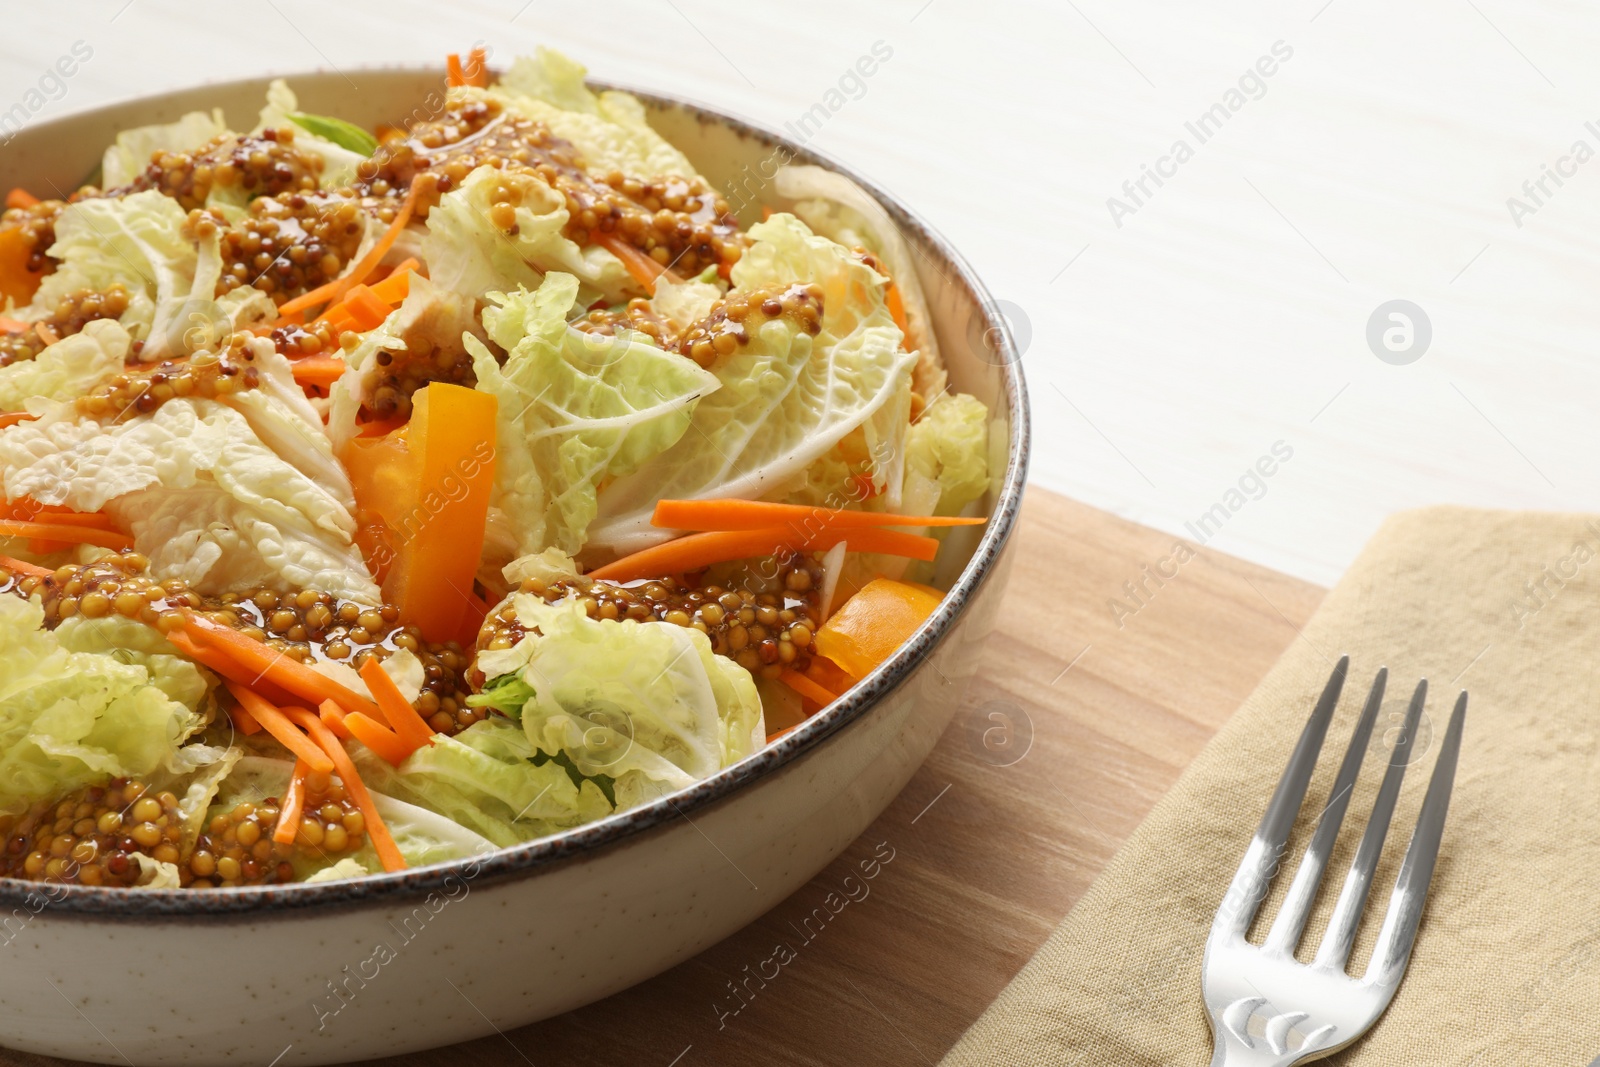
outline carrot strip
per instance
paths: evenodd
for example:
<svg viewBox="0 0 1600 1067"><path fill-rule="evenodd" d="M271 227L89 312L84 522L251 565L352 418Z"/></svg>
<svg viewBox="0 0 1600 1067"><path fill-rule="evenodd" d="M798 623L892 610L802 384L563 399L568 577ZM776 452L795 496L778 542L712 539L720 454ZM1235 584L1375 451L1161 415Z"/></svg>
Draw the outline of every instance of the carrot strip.
<svg viewBox="0 0 1600 1067"><path fill-rule="evenodd" d="M330 731L343 740L349 740L352 736L346 724L346 714L332 701L324 701L319 708L319 716Z"/></svg>
<svg viewBox="0 0 1600 1067"><path fill-rule="evenodd" d="M373 290L388 303L397 305L408 295L411 277L421 271L421 263L416 257L409 257L393 267L387 269L387 273L377 281L370 284Z"/></svg>
<svg viewBox="0 0 1600 1067"><path fill-rule="evenodd" d="M293 314L323 303L337 303L354 286L362 283L377 267L409 222L414 210L420 186L413 182L392 223L370 250L343 276L284 303L278 310L280 316Z"/></svg>
<svg viewBox="0 0 1600 1067"><path fill-rule="evenodd" d="M330 386L342 377L347 367L343 358L331 356L309 356L292 362L292 372L295 380L298 384L325 387Z"/></svg>
<svg viewBox="0 0 1600 1067"><path fill-rule="evenodd" d="M39 204L41 199L18 186L10 190L5 199L5 205L6 209L26 208Z"/></svg>
<svg viewBox="0 0 1600 1067"><path fill-rule="evenodd" d="M362 284L352 287L341 305L355 318L359 326L364 328L362 332L373 329L382 324L392 311L389 304L377 296L369 286Z"/></svg>
<svg viewBox="0 0 1600 1067"><path fill-rule="evenodd" d="M343 723L346 729L353 738L360 741L391 765L398 766L403 763L415 749L407 744L391 729L361 713L352 713L345 716Z"/></svg>
<svg viewBox="0 0 1600 1067"><path fill-rule="evenodd" d="M6 412L0 414L0 430L22 422L35 420L40 416L27 412Z"/></svg>
<svg viewBox="0 0 1600 1067"><path fill-rule="evenodd" d="M489 84L489 72L487 66L486 50L482 47L476 47L471 50L463 73L466 79L466 84L476 87L487 88Z"/></svg>
<svg viewBox="0 0 1600 1067"><path fill-rule="evenodd" d="M377 810L370 793L358 773L347 751L320 718L307 711L296 709L293 718L310 733L312 738L333 761L337 771L351 797L355 800L366 822L366 831L385 870L390 872L405 869L407 864Z"/></svg>
<svg viewBox="0 0 1600 1067"><path fill-rule="evenodd" d="M376 437L383 437L407 424L407 419L396 416L386 419L375 419L371 421L358 423L358 436L367 438Z"/></svg>
<svg viewBox="0 0 1600 1067"><path fill-rule="evenodd" d="M595 243L605 248L622 261L629 274L648 294L653 296L658 279L665 277L670 283L682 282L680 277L654 260L651 256L613 234L597 230L590 233Z"/></svg>
<svg viewBox="0 0 1600 1067"><path fill-rule="evenodd" d="M452 53L447 55L447 74L446 81L447 87L459 87L467 84L459 54Z"/></svg>
<svg viewBox="0 0 1600 1067"><path fill-rule="evenodd" d="M800 695L822 706L826 706L837 700L838 696L824 688L812 679L798 672L792 670L781 673L778 679Z"/></svg>
<svg viewBox="0 0 1600 1067"><path fill-rule="evenodd" d="M0 536L33 538L70 544L88 544L110 549L128 549L134 547L132 538L118 531L50 522L38 522L7 520L0 520Z"/></svg>
<svg viewBox="0 0 1600 1067"><path fill-rule="evenodd" d="M766 740L769 745L795 731L801 724L797 724L769 735Z"/></svg>
<svg viewBox="0 0 1600 1067"><path fill-rule="evenodd" d="M83 530L109 530L113 533L123 533L110 524L110 516L100 512L63 512L47 506L39 506L25 496L12 504L3 517L24 522L49 523L54 526L82 526Z"/></svg>
<svg viewBox="0 0 1600 1067"><path fill-rule="evenodd" d="M280 844L288 845L293 843L298 831L306 793L306 778L310 768L304 760L297 759L286 795L281 806L277 825L273 834L273 840Z"/></svg>
<svg viewBox="0 0 1600 1067"><path fill-rule="evenodd" d="M345 686L291 657L283 654L237 631L211 622L191 612L184 612L184 630L194 643L219 653L232 661L243 671L252 672L255 679L264 680L299 698L318 704L329 698L348 711L364 711L375 717L379 714L376 704Z"/></svg>
<svg viewBox="0 0 1600 1067"><path fill-rule="evenodd" d="M432 745L434 732L424 721L411 702L407 700L376 657L368 656L359 673L394 732L412 751L425 745Z"/></svg>
<svg viewBox="0 0 1600 1067"><path fill-rule="evenodd" d="M386 278L369 286L370 291L389 306L397 306L404 301L409 294L410 281L415 273L417 263L416 259L409 259L401 267L397 268Z"/></svg>
<svg viewBox="0 0 1600 1067"><path fill-rule="evenodd" d="M225 685L249 715L267 732L298 758L305 761L310 770L322 773L333 773L333 763L289 718L285 712L245 686L228 680Z"/></svg>
<svg viewBox="0 0 1600 1067"><path fill-rule="evenodd" d="M692 500L662 500L658 502L652 520L653 525L670 529L723 531L753 529L793 524L798 528L822 530L832 526L857 527L946 527L984 524L987 519L972 517L916 516L778 503L732 498Z"/></svg>
<svg viewBox="0 0 1600 1067"><path fill-rule="evenodd" d="M0 567L16 575L26 577L30 576L43 578L51 576L54 572L48 568L29 563L6 556L0 555Z"/></svg>
<svg viewBox="0 0 1600 1067"><path fill-rule="evenodd" d="M822 551L847 540L853 550L902 556L930 562L936 555L940 542L930 537L874 527L845 530L822 531L808 536L789 527L767 527L759 529L694 533L640 551L589 572L589 577L601 580L622 581L693 572L716 563L772 554L782 549Z"/></svg>
<svg viewBox="0 0 1600 1067"><path fill-rule="evenodd" d="M205 666L224 679L233 681L251 688L264 698L279 706L297 699L276 686L259 679L256 673L246 669L223 653L196 643L181 629L163 635L185 656ZM235 715L235 724L247 735L257 733L261 728L245 713L243 722Z"/></svg>
<svg viewBox="0 0 1600 1067"><path fill-rule="evenodd" d="M234 728L241 734L249 736L262 732L262 726L241 706L236 706L228 710L229 718Z"/></svg>
<svg viewBox="0 0 1600 1067"><path fill-rule="evenodd" d="M902 296L894 282L890 281L886 289L885 298L886 305L892 319L902 334L902 347L909 336L909 327Z"/></svg>

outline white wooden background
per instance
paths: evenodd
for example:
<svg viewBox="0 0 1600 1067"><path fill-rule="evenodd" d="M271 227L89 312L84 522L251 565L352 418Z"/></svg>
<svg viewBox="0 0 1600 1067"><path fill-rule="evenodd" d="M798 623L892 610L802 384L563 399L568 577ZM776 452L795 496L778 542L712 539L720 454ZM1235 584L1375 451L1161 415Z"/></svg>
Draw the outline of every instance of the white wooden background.
<svg viewBox="0 0 1600 1067"><path fill-rule="evenodd" d="M1599 508L1596 331L1600 163L1560 164L1572 174L1517 225L1506 202L1583 141L1600 150L1585 121L1600 120L1600 9L1570 0L1305 0L1112 3L1106 0L826 0L716 4L703 0L369 2L102 0L92 3L6 4L0 42L0 113L26 98L48 65L81 39L94 54L36 118L200 81L322 66L346 70L395 61L437 61L482 39L503 60L542 41L570 52L600 77L687 95L777 127L800 117L880 40L894 53L813 140L895 190L968 254L996 295L1009 303L1024 339L1037 429L1036 482L1177 533L1218 500L1279 440L1294 456L1226 523L1213 546L1322 583L1334 580L1386 512L1437 500L1500 506ZM1432 321L1432 347L1408 367L1380 363L1364 341L1369 314L1396 297L1416 302ZM1186 130L1278 42L1293 53L1204 145ZM1118 227L1106 202L1183 139L1195 152Z"/></svg>

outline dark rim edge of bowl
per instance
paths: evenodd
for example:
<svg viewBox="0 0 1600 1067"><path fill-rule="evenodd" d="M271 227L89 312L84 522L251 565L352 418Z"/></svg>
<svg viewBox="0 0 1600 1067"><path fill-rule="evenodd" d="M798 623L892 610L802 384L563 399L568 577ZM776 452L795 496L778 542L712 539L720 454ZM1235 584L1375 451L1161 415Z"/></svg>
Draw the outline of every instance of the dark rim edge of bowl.
<svg viewBox="0 0 1600 1067"><path fill-rule="evenodd" d="M942 258L975 297L989 334L996 338L1008 419L1007 467L989 521L972 555L932 616L887 660L835 704L808 719L786 737L682 791L586 825L473 858L342 881L234 888L220 893L63 885L0 877L0 909L22 907L66 915L88 920L257 919L302 912L381 906L413 899L460 883L495 884L565 861L584 859L657 826L725 800L750 783L801 758L857 720L903 683L946 636L991 574L992 567L1014 531L1025 485L1032 432L1019 354L1007 322L973 268L943 235L919 218L895 196L836 159L726 111L693 100L591 79L592 88L625 90L657 110L677 108L775 148L780 146L792 153L791 161L819 165L854 180L883 206L907 240ZM221 87L328 73L316 70L205 83ZM372 72L415 72L418 67L396 65L360 68ZM121 102L134 103L203 87L204 83ZM59 117L40 127L67 121L97 109L90 108Z"/></svg>

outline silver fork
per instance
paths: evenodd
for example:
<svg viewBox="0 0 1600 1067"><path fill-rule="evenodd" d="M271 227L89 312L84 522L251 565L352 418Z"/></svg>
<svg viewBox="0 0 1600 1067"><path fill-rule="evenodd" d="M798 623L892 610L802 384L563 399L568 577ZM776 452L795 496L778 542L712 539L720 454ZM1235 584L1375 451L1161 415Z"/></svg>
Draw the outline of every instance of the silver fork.
<svg viewBox="0 0 1600 1067"><path fill-rule="evenodd" d="M1407 966L1437 858L1458 757L1468 693L1462 690L1452 712L1418 820L1402 863L1368 968L1360 978L1349 977L1345 969L1411 752L1426 696L1426 679L1414 692L1372 812L1315 958L1309 965L1298 962L1294 955L1343 820L1384 693L1388 669L1379 669L1324 808L1276 918L1261 947L1246 942L1246 934L1275 874L1303 800L1348 670L1349 656L1341 658L1305 726L1252 841L1213 922L1203 960L1202 987L1214 1039L1213 1067L1283 1067L1326 1057L1364 1034L1390 1004Z"/></svg>

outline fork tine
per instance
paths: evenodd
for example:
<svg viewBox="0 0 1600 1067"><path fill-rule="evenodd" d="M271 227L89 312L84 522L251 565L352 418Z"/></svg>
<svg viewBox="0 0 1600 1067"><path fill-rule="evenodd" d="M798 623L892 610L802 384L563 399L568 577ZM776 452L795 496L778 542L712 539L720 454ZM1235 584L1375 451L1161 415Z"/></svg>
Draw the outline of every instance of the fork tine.
<svg viewBox="0 0 1600 1067"><path fill-rule="evenodd" d="M1343 969L1353 944L1356 928L1368 894L1373 873L1378 862L1409 759L1418 723L1426 698L1427 683L1425 679L1418 683L1403 723L1402 734L1395 745L1371 815L1332 915L1328 931L1319 947L1315 964Z"/></svg>
<svg viewBox="0 0 1600 1067"><path fill-rule="evenodd" d="M1453 786L1468 698L1467 692L1462 690L1453 710L1415 830L1398 874L1394 891L1365 977L1367 981L1380 980L1387 974L1396 981L1407 965L1431 882Z"/></svg>
<svg viewBox="0 0 1600 1067"><path fill-rule="evenodd" d="M1253 920L1302 803L1348 670L1349 659L1347 655L1340 658L1305 726L1256 832L1213 922L1212 934L1243 934Z"/></svg>
<svg viewBox="0 0 1600 1067"><path fill-rule="evenodd" d="M1266 951L1293 954L1309 914L1329 856L1338 836L1386 688L1387 668L1383 666L1376 674L1365 706L1353 732L1327 803L1277 916L1263 945Z"/></svg>

